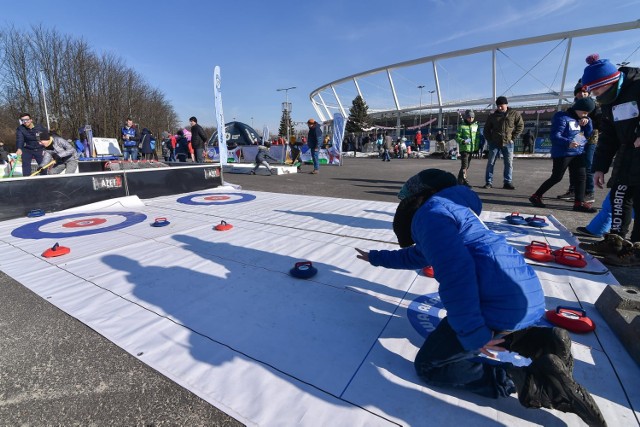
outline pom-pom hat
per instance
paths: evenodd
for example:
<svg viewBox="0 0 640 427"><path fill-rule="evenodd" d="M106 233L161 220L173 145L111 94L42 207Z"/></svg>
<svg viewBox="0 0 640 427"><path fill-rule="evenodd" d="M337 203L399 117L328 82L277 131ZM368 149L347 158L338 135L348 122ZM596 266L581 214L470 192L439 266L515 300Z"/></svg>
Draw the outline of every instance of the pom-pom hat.
<svg viewBox="0 0 640 427"><path fill-rule="evenodd" d="M607 59L599 59L598 53L587 56L586 61L589 65L585 68L581 79L583 86L583 88L590 92L594 89L613 83L619 80L620 76L620 71Z"/></svg>

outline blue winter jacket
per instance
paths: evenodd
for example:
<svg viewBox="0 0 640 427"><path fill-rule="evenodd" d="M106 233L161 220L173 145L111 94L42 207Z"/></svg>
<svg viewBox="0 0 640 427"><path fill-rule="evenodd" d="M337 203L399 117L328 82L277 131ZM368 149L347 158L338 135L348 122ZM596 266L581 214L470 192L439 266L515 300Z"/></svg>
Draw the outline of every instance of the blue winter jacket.
<svg viewBox="0 0 640 427"><path fill-rule="evenodd" d="M565 112L561 111L555 113L553 117L550 138L552 143L551 152L551 157L554 158L580 156L584 151L584 145L580 145L575 148L569 148L569 145L581 131L585 138L589 138L593 132L593 128L591 118L586 126L580 127L578 118L577 120L570 109Z"/></svg>
<svg viewBox="0 0 640 427"><path fill-rule="evenodd" d="M447 313L448 320L465 350L478 350L493 338L492 332L519 330L533 325L544 313L544 294L539 280L532 268L527 265L523 257L500 236L489 230L477 216L481 210L481 201L475 193L464 186L453 186L438 192L420 207L413 218L411 226L413 240L417 243L410 247L393 251L369 251L370 264L397 269L417 269L433 265L436 279L439 283L439 293Z"/></svg>

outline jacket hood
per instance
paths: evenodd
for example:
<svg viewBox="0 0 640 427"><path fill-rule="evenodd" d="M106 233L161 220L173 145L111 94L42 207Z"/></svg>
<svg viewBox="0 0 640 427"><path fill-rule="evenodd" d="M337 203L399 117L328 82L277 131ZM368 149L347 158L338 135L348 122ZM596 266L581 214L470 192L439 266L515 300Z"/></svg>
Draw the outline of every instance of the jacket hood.
<svg viewBox="0 0 640 427"><path fill-rule="evenodd" d="M480 215L482 208L482 202L476 193L465 186L457 185L442 190L434 194L433 198L441 198L449 200L454 203L470 208L476 215Z"/></svg>

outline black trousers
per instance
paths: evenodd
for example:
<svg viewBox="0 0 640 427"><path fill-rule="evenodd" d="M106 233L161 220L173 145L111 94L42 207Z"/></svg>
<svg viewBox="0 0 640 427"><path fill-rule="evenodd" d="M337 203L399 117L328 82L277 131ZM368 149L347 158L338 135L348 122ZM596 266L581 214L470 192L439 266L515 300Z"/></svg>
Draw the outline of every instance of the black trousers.
<svg viewBox="0 0 640 427"><path fill-rule="evenodd" d="M552 176L543 183L534 194L542 197L546 192L563 179L566 169L569 168L571 176L571 182L575 184L575 202L583 202L585 197L586 175L586 166L584 152L581 156L553 158Z"/></svg>
<svg viewBox="0 0 640 427"><path fill-rule="evenodd" d="M611 232L619 235L623 237L627 235L632 218L632 213L635 212L635 220L630 239L633 242L640 242L640 220L638 220L640 212L640 186L633 186L617 183L612 186L610 193L610 198L612 211L612 223Z"/></svg>

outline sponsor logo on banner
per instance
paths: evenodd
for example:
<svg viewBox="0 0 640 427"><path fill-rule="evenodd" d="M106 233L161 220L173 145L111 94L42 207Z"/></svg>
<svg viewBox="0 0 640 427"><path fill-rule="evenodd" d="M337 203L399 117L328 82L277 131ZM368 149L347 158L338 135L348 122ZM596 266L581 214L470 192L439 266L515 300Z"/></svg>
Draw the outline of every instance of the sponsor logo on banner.
<svg viewBox="0 0 640 427"><path fill-rule="evenodd" d="M122 188L123 180L123 175L117 175L115 176L102 176L92 177L93 185L93 190L106 190L113 189Z"/></svg>
<svg viewBox="0 0 640 427"><path fill-rule="evenodd" d="M204 176L205 180L207 179L211 179L216 178L220 176L220 169L218 168L208 168L204 169Z"/></svg>

